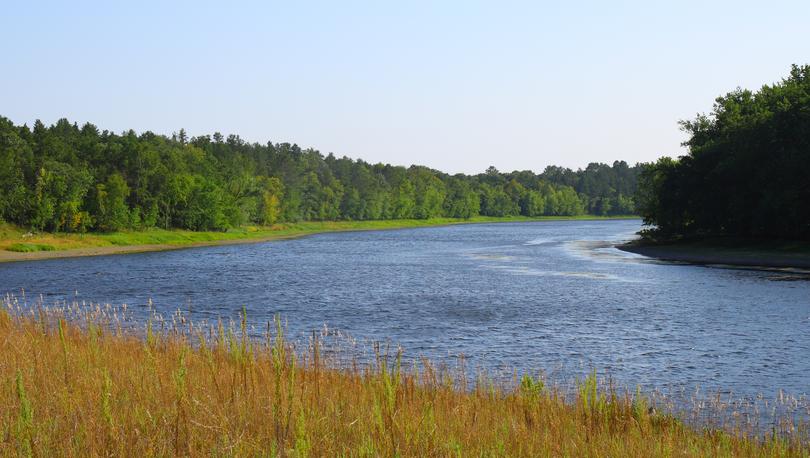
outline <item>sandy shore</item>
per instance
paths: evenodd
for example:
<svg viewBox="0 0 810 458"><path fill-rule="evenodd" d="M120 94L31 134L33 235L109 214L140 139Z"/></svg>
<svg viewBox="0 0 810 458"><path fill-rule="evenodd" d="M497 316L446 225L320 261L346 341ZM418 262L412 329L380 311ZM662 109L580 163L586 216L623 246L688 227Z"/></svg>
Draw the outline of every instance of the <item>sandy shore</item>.
<svg viewBox="0 0 810 458"><path fill-rule="evenodd" d="M649 245L634 243L629 243L616 246L621 250L667 261L674 261L705 265L724 265L749 267L810 269L810 253L802 251L794 252L787 250L776 250L753 248L713 246L702 243L696 243Z"/></svg>

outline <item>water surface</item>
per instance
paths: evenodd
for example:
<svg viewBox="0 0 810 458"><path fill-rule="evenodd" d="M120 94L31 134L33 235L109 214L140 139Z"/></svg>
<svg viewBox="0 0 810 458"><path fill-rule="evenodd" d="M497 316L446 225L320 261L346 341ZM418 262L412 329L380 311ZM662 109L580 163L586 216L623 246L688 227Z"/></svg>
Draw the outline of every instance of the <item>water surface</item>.
<svg viewBox="0 0 810 458"><path fill-rule="evenodd" d="M640 227L639 220L480 224L402 230L323 234L294 240L112 256L0 264L0 291L44 297L45 303L64 298L127 305L142 315L150 298L155 308L168 314L178 309L189 311L195 319L236 318L244 305L253 321L263 322L279 312L297 336L328 326L364 340L387 340L403 346L407 354L442 359L463 353L471 365L494 369L541 370L564 377L580 376L593 367L626 385L670 389L730 390L741 396L773 395L779 388L798 395L810 390L810 281L785 281L781 273L660 263L611 248L611 242L631 238Z"/></svg>

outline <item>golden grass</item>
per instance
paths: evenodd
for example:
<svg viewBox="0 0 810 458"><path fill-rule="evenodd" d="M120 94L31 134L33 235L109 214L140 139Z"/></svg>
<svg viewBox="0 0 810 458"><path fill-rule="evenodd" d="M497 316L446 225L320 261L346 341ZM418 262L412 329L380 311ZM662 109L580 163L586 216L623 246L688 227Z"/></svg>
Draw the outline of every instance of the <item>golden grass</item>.
<svg viewBox="0 0 810 458"><path fill-rule="evenodd" d="M650 413L643 400L598 390L595 377L588 378L571 398L544 386L541 380L526 378L512 391L482 378L473 382L456 378L426 362L402 369L396 356L377 355L376 363L334 368L315 339L308 347L295 349L283 339L282 326L269 327L264 341L241 337L247 321L235 328L217 326L204 332L192 329L178 317L172 332L155 332L150 323L143 337L111 324L120 312L90 308L69 313L42 309L34 313L19 313L8 300L0 315L0 455L45 456L398 456L809 456L801 441L783 438L762 440L713 430L696 431L669 417Z"/></svg>

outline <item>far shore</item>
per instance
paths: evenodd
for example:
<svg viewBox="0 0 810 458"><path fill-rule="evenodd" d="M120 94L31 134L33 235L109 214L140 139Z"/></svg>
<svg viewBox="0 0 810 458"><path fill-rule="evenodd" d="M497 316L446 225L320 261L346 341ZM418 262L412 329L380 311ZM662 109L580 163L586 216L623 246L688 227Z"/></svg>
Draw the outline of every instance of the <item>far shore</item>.
<svg viewBox="0 0 810 458"><path fill-rule="evenodd" d="M247 227L225 232L198 232L179 230L163 230L159 229L102 234L54 234L46 233L30 235L22 229L7 225L0 228L0 263L79 257L164 251L209 246L256 243L296 238L322 233L335 232L382 230L445 226L459 224L590 220L635 219L635 216L604 217L583 215L571 217L476 217L468 219L438 218L423 220L343 221L307 222L274 225L269 227ZM32 246L32 251L25 252L9 249L17 245Z"/></svg>
<svg viewBox="0 0 810 458"><path fill-rule="evenodd" d="M10 251L0 251L0 263L6 262L30 261L64 258L125 254L174 250L199 247L238 244L259 243L274 240L280 240L300 237L308 234L298 235L270 236L255 238L230 239L196 242L181 244L164 244L118 245L77 248L53 251L16 252Z"/></svg>
<svg viewBox="0 0 810 458"><path fill-rule="evenodd" d="M651 243L638 240L616 246L618 249L662 260L704 265L722 265L752 268L785 269L810 269L810 242L768 241L749 241L716 239L695 241L663 243Z"/></svg>

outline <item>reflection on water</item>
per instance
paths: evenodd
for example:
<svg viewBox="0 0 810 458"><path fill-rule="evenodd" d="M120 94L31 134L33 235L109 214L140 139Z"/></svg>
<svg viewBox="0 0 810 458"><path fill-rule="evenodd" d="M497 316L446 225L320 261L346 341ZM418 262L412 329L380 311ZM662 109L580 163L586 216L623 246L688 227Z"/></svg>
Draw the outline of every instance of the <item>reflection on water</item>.
<svg viewBox="0 0 810 458"><path fill-rule="evenodd" d="M296 240L139 254L0 265L0 291L42 295L46 302L64 298L130 305L130 312L146 316L148 300L167 315L179 308L198 319L235 318L244 305L253 321L263 322L280 312L294 334L305 335L326 325L363 341L389 341L402 345L407 353L441 359L464 353L470 364L494 370L544 371L560 377L575 377L595 368L622 384L677 391L728 389L741 396L773 395L780 389L799 395L810 391L810 283L802 272L711 268L660 262L614 249L613 243L631 238L640 226L640 221L559 221L555 222L487 224L391 231L324 234Z"/></svg>

